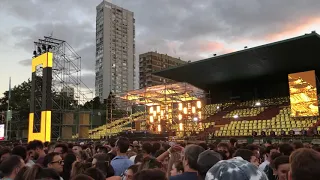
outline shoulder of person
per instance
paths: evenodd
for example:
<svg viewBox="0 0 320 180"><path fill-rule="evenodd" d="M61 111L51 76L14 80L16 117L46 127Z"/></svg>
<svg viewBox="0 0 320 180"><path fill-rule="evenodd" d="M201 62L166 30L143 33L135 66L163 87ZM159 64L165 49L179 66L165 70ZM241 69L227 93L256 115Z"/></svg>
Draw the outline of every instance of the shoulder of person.
<svg viewBox="0 0 320 180"><path fill-rule="evenodd" d="M113 176L111 177L105 179L107 180L121 180L121 177L119 176Z"/></svg>

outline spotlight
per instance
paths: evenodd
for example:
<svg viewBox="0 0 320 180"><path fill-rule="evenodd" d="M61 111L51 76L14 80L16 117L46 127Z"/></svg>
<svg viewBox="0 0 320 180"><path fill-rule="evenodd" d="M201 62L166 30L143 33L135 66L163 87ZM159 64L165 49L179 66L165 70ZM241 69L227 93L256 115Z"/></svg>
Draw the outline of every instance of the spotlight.
<svg viewBox="0 0 320 180"><path fill-rule="evenodd" d="M255 106L261 106L261 103L259 101L255 103Z"/></svg>
<svg viewBox="0 0 320 180"><path fill-rule="evenodd" d="M198 118L196 117L193 118L194 121L198 121Z"/></svg>
<svg viewBox="0 0 320 180"><path fill-rule="evenodd" d="M217 110L218 109L221 107L217 106Z"/></svg>
<svg viewBox="0 0 320 180"><path fill-rule="evenodd" d="M52 46L50 45L48 45L48 49L46 50L50 51L52 48Z"/></svg>
<svg viewBox="0 0 320 180"><path fill-rule="evenodd" d="M45 45L43 43L42 48L43 53L44 52L47 52L47 49Z"/></svg>
<svg viewBox="0 0 320 180"><path fill-rule="evenodd" d="M240 117L238 115L234 115L234 116L232 117L236 119Z"/></svg>
<svg viewBox="0 0 320 180"><path fill-rule="evenodd" d="M38 55L41 55L42 53L41 49L38 45L37 50Z"/></svg>
<svg viewBox="0 0 320 180"><path fill-rule="evenodd" d="M33 51L34 58L35 57L37 56L37 52L35 51Z"/></svg>

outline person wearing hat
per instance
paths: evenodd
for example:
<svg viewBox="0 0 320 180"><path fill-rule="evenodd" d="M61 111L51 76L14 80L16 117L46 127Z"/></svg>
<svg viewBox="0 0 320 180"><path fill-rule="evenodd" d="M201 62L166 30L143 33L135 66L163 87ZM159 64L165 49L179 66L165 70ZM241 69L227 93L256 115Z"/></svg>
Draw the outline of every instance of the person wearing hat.
<svg viewBox="0 0 320 180"><path fill-rule="evenodd" d="M258 167L247 161L239 159L229 159L231 160L226 160L220 161L210 168L206 175L205 180L217 180L215 179L224 180L268 180L268 178L265 173L258 169Z"/></svg>
<svg viewBox="0 0 320 180"><path fill-rule="evenodd" d="M222 156L218 153L214 151L210 150L207 150L199 154L197 162L199 170L198 169L199 176L202 178L200 179L205 179L206 174L210 168L220 161L222 160Z"/></svg>

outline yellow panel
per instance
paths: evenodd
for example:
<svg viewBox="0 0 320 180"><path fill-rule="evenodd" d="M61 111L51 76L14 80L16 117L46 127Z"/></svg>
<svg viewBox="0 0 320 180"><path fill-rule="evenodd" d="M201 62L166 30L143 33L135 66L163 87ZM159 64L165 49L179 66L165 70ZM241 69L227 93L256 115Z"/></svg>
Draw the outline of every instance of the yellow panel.
<svg viewBox="0 0 320 180"><path fill-rule="evenodd" d="M43 68L48 67L52 67L53 61L53 54L50 52L46 52L48 53L41 54L41 55L36 57L32 59L32 72L35 72L36 70L36 66L41 65L42 63L43 67Z"/></svg>
<svg viewBox="0 0 320 180"><path fill-rule="evenodd" d="M41 113L40 128L40 132L36 133L33 132L34 118L34 113L30 113L29 116L29 127L28 138L28 142L32 141L33 140L39 140L43 142L48 141L50 141L51 137L51 111L42 111Z"/></svg>

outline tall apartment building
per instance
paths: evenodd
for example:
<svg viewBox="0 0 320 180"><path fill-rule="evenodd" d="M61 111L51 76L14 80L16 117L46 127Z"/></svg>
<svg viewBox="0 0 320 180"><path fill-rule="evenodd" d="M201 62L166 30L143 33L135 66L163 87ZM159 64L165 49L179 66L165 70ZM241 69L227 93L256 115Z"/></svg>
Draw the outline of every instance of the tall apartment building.
<svg viewBox="0 0 320 180"><path fill-rule="evenodd" d="M140 54L139 57L139 87L142 88L156 85L160 85L164 83L171 83L174 81L157 76L151 74L153 72L165 69L171 67L177 66L187 63L179 58L176 58L169 56L166 54L162 54L155 52L146 52L148 53Z"/></svg>
<svg viewBox="0 0 320 180"><path fill-rule="evenodd" d="M134 13L128 10L122 8L104 0L103 2L99 4L96 8L96 57L95 70L96 74L95 83L95 92L96 96L99 96L101 101L108 98L110 92L115 93L125 92L134 89L134 83L135 73L134 75L135 63L135 25Z"/></svg>

